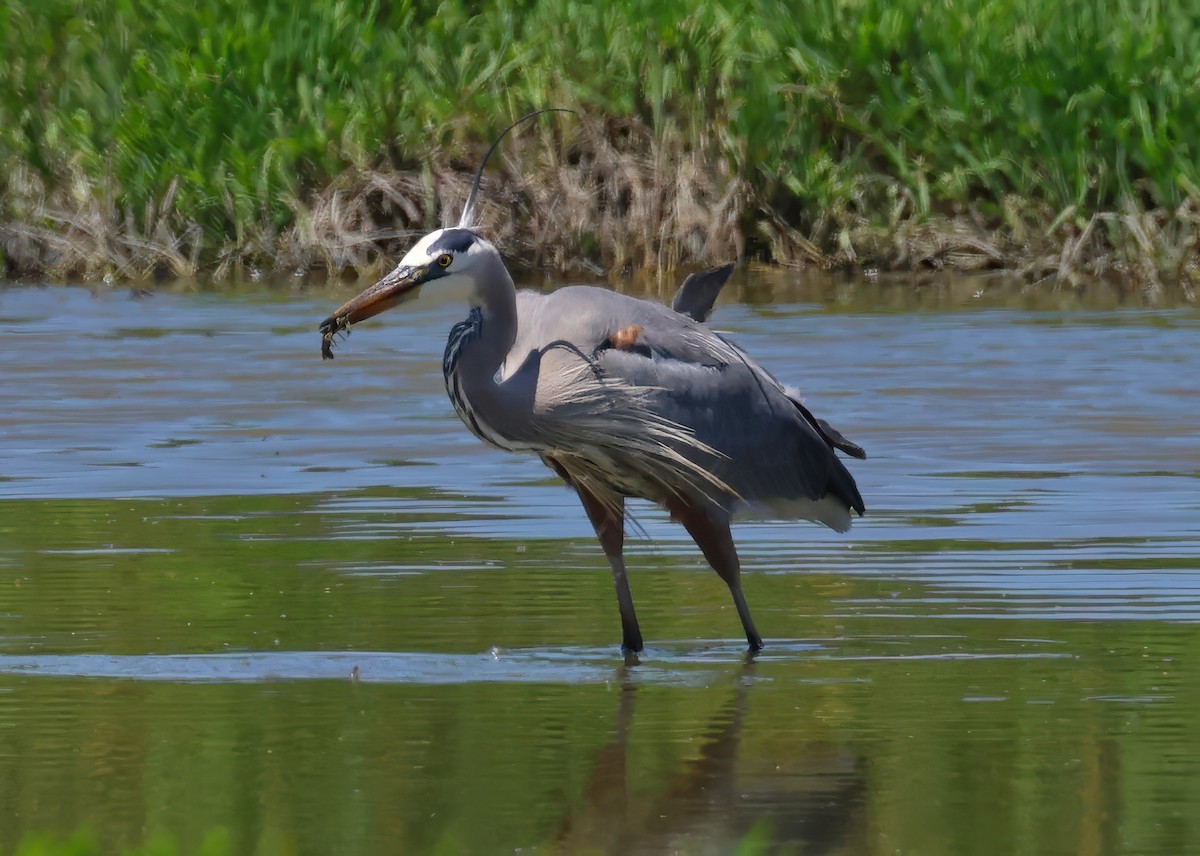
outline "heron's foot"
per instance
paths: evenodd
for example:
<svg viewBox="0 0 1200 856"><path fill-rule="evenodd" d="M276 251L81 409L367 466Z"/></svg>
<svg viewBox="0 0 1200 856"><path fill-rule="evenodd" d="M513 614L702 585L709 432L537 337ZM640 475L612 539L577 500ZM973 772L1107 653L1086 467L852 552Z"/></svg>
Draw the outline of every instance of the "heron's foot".
<svg viewBox="0 0 1200 856"><path fill-rule="evenodd" d="M640 634L637 634L632 637L628 635L623 639L621 646L621 654L627 665L634 665L640 663L640 656L644 650L644 646Z"/></svg>
<svg viewBox="0 0 1200 856"><path fill-rule="evenodd" d="M644 649L644 642L636 618L632 613L632 601L629 597L630 608L628 612L622 608L622 638L621 649L623 654L627 653L638 654L642 653Z"/></svg>

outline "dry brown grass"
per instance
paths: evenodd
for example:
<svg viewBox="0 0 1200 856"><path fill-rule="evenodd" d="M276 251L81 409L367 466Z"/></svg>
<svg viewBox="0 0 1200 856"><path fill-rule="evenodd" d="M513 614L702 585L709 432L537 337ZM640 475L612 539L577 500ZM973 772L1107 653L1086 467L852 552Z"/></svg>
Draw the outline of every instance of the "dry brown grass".
<svg viewBox="0 0 1200 856"><path fill-rule="evenodd" d="M9 175L8 194L18 218L0 225L0 243L8 275L45 277L57 280L112 278L124 280L140 280L155 277L195 277L200 270L199 228L174 215L173 203L177 184L173 182L161 203L150 202L143 221L149 226L140 230L131 211L123 210L88 181L81 171L74 170L57 184L60 189L49 192L34 170L19 167Z"/></svg>
<svg viewBox="0 0 1200 856"><path fill-rule="evenodd" d="M857 221L830 229L833 218L813 217L807 231L776 210L722 162L685 146L679 134L655 133L639 122L582 119L567 140L553 127L512 140L483 180L478 223L519 268L577 277L655 281L682 266L712 264L749 256L783 266L901 270L1007 270L1028 279L1078 287L1098 280L1153 292L1176 288L1192 300L1200 273L1200 202L1191 197L1174 211L1128 209L1095 215L1081 228L1073 210L1055 213L1016 197L1006 200L1003 219L993 222L974 214L916 218L901 189L893 194L899 201L886 227ZM372 278L394 262L420 233L456 221L469 189L470 172L452 163L435 163L422 172L348 171L310 199L292 199L293 224L278 233L264 224L224 247L203 247L200 228L178 215L173 206L175 185L139 219L120 208L76 171L48 191L33 170L18 170L8 178L11 219L0 225L0 245L9 276L62 280L110 278L121 280L205 276L220 280L239 273L324 273L332 277Z"/></svg>

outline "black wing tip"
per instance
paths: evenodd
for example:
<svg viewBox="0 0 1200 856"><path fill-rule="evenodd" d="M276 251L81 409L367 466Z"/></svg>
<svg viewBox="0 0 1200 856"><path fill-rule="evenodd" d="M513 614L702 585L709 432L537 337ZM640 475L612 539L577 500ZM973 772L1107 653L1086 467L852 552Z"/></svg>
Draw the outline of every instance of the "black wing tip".
<svg viewBox="0 0 1200 856"><path fill-rule="evenodd" d="M737 266L737 262L732 262L713 267L691 274L684 280L684 284L690 281L699 280L709 280L723 284L728 281Z"/></svg>
<svg viewBox="0 0 1200 856"><path fill-rule="evenodd" d="M858 460L866 460L868 457L867 452L859 445L842 437L835 441L835 447L844 453Z"/></svg>
<svg viewBox="0 0 1200 856"><path fill-rule="evenodd" d="M691 274L681 284L673 299L672 308L677 312L701 323L705 322L711 316L718 296L738 265L734 262Z"/></svg>
<svg viewBox="0 0 1200 856"><path fill-rule="evenodd" d="M843 464L840 468L842 477L832 484L833 492L843 500L849 509L855 512L860 519L865 515L866 508L864 501L852 476Z"/></svg>
<svg viewBox="0 0 1200 856"><path fill-rule="evenodd" d="M797 398L789 396L789 398L808 423L831 449L836 449L856 459L863 460L867 459L867 453L863 447L847 438L826 420L816 416Z"/></svg>

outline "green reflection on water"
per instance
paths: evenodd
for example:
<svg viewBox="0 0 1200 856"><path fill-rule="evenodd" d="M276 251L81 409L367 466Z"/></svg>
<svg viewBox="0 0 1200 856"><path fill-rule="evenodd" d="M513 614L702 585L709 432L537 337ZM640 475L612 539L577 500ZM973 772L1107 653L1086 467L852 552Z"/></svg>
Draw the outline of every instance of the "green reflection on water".
<svg viewBox="0 0 1200 856"><path fill-rule="evenodd" d="M633 581L652 649L645 665L624 668L616 655L615 609L606 567L591 541L481 538L450 529L454 514L382 511L362 492L349 497L312 496L4 502L0 527L0 636L6 656L128 654L128 679L89 676L51 677L15 672L0 677L0 847L11 850L28 830L91 828L107 851L136 846L163 830L192 853L215 827L228 828L232 852L366 853L489 852L725 853L758 835L797 853L1181 853L1200 843L1200 742L1194 714L1200 707L1200 635L1190 624L947 617L915 621L928 590L904 579L808 573L750 574L746 586L774 643L760 660L745 665L736 654L737 623L719 581L691 554L667 545L638 559ZM362 678L214 681L158 680L137 672L141 654L363 652ZM446 684L373 674L368 652L485 654L493 646L541 651L525 660L531 679L494 682L467 675ZM871 606L884 600L912 604L902 615ZM600 678L572 669L581 659L596 664ZM976 541L972 551L1002 551L1006 544ZM913 543L897 540L890 550L911 555ZM404 498L437 503L433 492Z"/></svg>

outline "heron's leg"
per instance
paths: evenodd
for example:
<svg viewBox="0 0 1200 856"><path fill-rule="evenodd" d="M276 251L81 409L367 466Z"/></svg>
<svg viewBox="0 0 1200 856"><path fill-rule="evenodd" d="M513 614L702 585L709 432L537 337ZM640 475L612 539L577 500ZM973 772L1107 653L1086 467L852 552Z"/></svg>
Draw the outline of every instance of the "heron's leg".
<svg viewBox="0 0 1200 856"><path fill-rule="evenodd" d="M564 465L553 456L545 455L541 459L577 492L610 564L616 590L622 625L622 649L625 654L636 654L643 650L643 642L636 616L623 558L624 526L624 497L620 498L617 506L606 506L599 498L576 481Z"/></svg>
<svg viewBox="0 0 1200 856"><path fill-rule="evenodd" d="M763 641L756 629L742 589L740 577L740 565L728 520L716 520L705 508L676 499L667 505L671 515L684 526L701 550L709 564L727 584L742 623L751 651L763 649Z"/></svg>
<svg viewBox="0 0 1200 856"><path fill-rule="evenodd" d="M620 505L615 508L601 502L597 496L576 482L574 486L593 526L610 565L617 595L622 627L622 650L627 653L640 653L643 649L643 642L635 611L623 557L624 529L624 499L620 498Z"/></svg>

